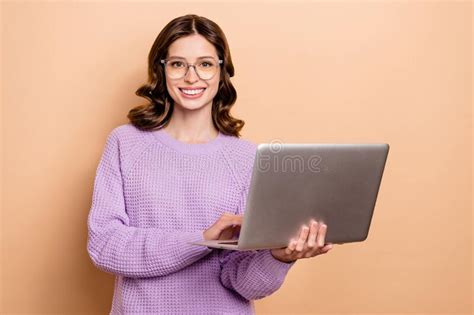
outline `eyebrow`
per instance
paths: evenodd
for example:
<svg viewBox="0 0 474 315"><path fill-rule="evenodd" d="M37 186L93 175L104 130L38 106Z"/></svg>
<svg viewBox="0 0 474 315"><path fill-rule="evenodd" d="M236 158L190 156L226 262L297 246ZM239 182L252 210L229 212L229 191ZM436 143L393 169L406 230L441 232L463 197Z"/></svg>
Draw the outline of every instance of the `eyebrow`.
<svg viewBox="0 0 474 315"><path fill-rule="evenodd" d="M213 56L199 56L201 57L197 57L196 59L211 58L216 58ZM186 58L179 56L171 56L168 58L173 58L186 59Z"/></svg>

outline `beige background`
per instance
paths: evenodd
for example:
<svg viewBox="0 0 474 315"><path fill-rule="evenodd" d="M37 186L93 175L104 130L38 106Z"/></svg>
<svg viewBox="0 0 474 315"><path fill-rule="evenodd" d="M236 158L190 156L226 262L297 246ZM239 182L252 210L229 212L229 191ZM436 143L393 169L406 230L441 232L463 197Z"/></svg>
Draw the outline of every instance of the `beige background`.
<svg viewBox="0 0 474 315"><path fill-rule="evenodd" d="M94 268L86 252L86 220L90 205L95 172L107 135L114 127L127 122L126 115L129 109L144 102L133 93L146 79L146 58L152 44L162 27L174 17L190 13L203 15L217 22L227 35L236 69L233 81L238 92L234 115L245 120L244 137L258 143L277 139L288 142L388 142L391 147L367 242L336 246L329 254L299 261L291 271L281 289L271 296L256 302L257 313L421 313L468 314L473 311L472 291L472 4L467 1L424 2L405 1L396 2L340 1L336 2L182 3L135 2L3 1L1 5L2 33L2 227L2 313L106 314L109 310L113 291L113 277Z"/></svg>

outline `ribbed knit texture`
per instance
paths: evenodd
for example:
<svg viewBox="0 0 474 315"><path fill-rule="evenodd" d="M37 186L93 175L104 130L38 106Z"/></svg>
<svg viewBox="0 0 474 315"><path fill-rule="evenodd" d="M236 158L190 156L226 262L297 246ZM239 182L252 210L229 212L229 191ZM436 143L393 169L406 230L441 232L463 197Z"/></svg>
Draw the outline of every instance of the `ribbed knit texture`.
<svg viewBox="0 0 474 315"><path fill-rule="evenodd" d="M270 250L237 251L214 249L189 243L203 239L203 232L208 228L225 212L240 214L244 213L257 145L249 141L221 133L215 138L205 143L191 144L177 140L162 129L155 131L142 131L129 124L124 124L112 130L108 136L95 176L92 204L88 218L88 236L87 249L93 263L99 269L115 275L115 287L110 314L255 314L253 301L267 296L279 289L293 263L284 263L277 260L271 255Z"/></svg>

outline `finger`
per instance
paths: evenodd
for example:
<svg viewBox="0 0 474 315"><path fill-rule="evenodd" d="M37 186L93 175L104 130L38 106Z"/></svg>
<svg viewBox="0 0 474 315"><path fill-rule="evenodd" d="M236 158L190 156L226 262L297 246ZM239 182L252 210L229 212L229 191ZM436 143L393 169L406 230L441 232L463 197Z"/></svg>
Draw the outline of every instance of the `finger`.
<svg viewBox="0 0 474 315"><path fill-rule="evenodd" d="M304 257L306 258L313 257L317 256L318 255L324 254L330 251L333 247L333 245L331 244L326 244L323 248L316 247L306 253Z"/></svg>
<svg viewBox="0 0 474 315"><path fill-rule="evenodd" d="M317 221L312 220L310 227L310 232L308 240L308 247L311 249L315 247L316 243L316 239L319 227L319 225Z"/></svg>
<svg viewBox="0 0 474 315"><path fill-rule="evenodd" d="M295 240L291 240L288 247L285 249L285 253L288 255L291 255L294 251L296 247L297 243L297 241Z"/></svg>
<svg viewBox="0 0 474 315"><path fill-rule="evenodd" d="M243 219L243 215L237 215L228 213L224 213L221 217L222 220L237 220L242 221Z"/></svg>
<svg viewBox="0 0 474 315"><path fill-rule="evenodd" d="M320 253L324 253L323 254L328 252L329 251L333 248L333 244L329 244L331 243L327 244L321 249L320 248Z"/></svg>
<svg viewBox="0 0 474 315"><path fill-rule="evenodd" d="M302 226L302 227L296 248L297 253L298 252L301 252L303 249L307 239L309 232L309 228L305 225Z"/></svg>
<svg viewBox="0 0 474 315"><path fill-rule="evenodd" d="M308 244L307 245L308 249L305 254L304 257L308 258L311 257L316 256L318 253L319 248L316 242L316 239L320 229L321 224L316 221L312 220L312 227L314 232L311 232L308 240Z"/></svg>
<svg viewBox="0 0 474 315"><path fill-rule="evenodd" d="M237 215L232 213L226 212L220 216L224 219L231 218L241 217L243 215Z"/></svg>
<svg viewBox="0 0 474 315"><path fill-rule="evenodd" d="M240 230L241 222L240 222L233 220L228 221L226 220L219 220L216 224L216 228L219 232L218 236L218 239L229 239L233 238L235 234L236 234L235 229L239 228Z"/></svg>
<svg viewBox="0 0 474 315"><path fill-rule="evenodd" d="M324 245L326 232L327 230L327 226L324 224L320 224L320 227L318 231L317 242L319 248L323 247Z"/></svg>
<svg viewBox="0 0 474 315"><path fill-rule="evenodd" d="M242 225L243 221L243 219L241 218L235 218L230 222L233 222L234 225Z"/></svg>
<svg viewBox="0 0 474 315"><path fill-rule="evenodd" d="M231 226L242 225L242 218L232 217L234 218L229 218L221 220L219 220L220 226L221 228L225 228Z"/></svg>
<svg viewBox="0 0 474 315"><path fill-rule="evenodd" d="M226 217L227 222L228 221L235 222L241 222L239 223L243 222L243 217L241 216L230 216Z"/></svg>
<svg viewBox="0 0 474 315"><path fill-rule="evenodd" d="M222 216L235 217L243 217L243 215L241 214L237 214L228 212L224 212L222 215Z"/></svg>

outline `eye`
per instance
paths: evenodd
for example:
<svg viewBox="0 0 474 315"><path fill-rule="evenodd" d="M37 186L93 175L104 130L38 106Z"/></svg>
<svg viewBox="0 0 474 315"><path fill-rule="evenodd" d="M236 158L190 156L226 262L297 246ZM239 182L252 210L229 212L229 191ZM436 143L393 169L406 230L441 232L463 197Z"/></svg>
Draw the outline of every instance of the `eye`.
<svg viewBox="0 0 474 315"><path fill-rule="evenodd" d="M171 66L175 68L180 67L184 66L183 65L183 62L179 61L173 61L172 63L171 61Z"/></svg>
<svg viewBox="0 0 474 315"><path fill-rule="evenodd" d="M208 61L203 61L200 65L200 66L205 68L212 67L213 65L213 63Z"/></svg>

